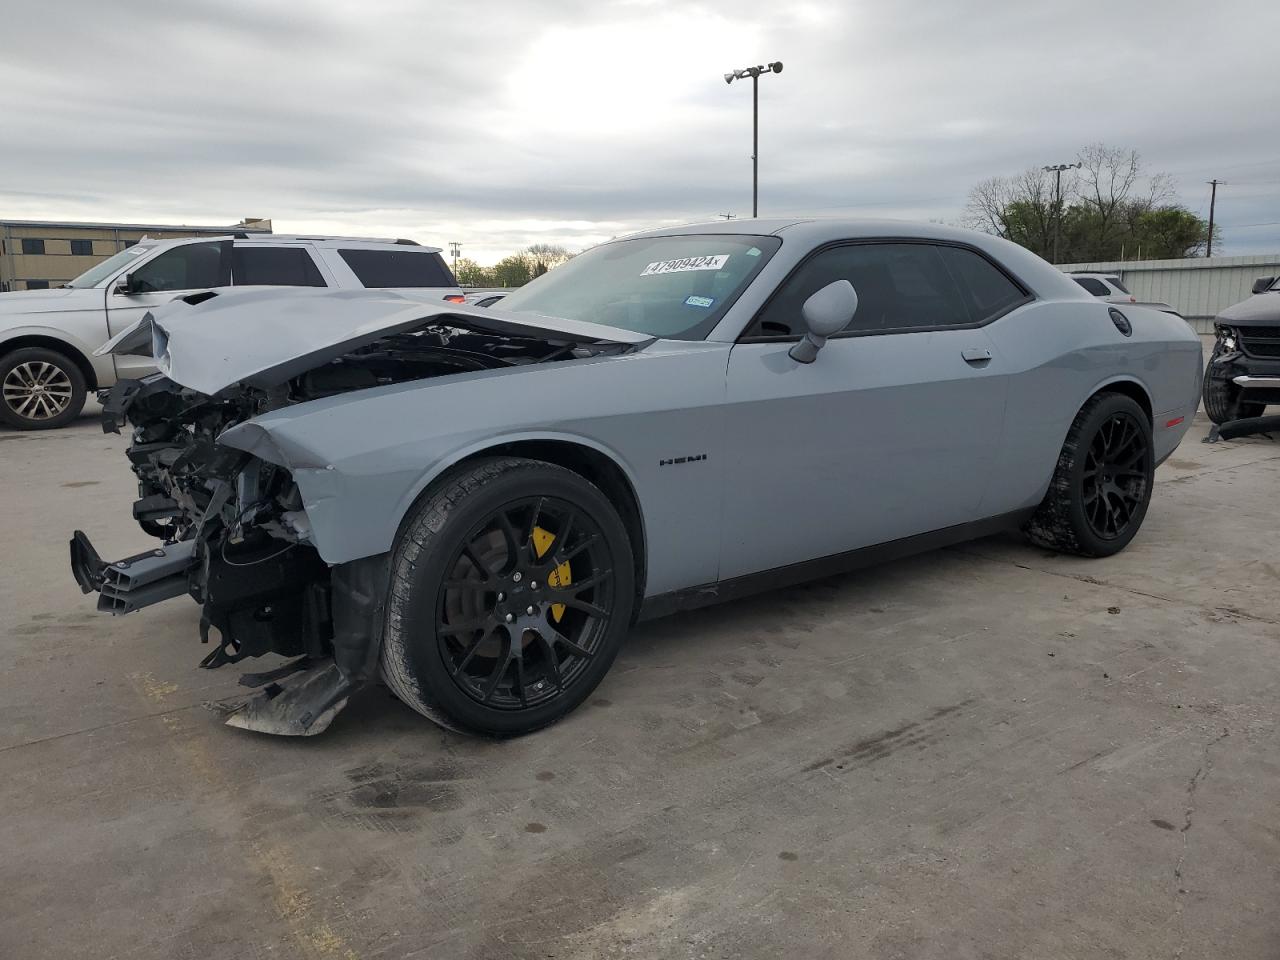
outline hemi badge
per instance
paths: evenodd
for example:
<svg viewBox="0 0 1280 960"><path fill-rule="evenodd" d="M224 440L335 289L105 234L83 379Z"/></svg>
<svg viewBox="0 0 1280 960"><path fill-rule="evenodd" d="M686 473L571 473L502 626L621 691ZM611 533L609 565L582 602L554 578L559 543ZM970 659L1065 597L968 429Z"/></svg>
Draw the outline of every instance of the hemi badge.
<svg viewBox="0 0 1280 960"><path fill-rule="evenodd" d="M1185 417L1180 417L1167 421L1165 425L1166 428L1170 428L1180 424L1184 421Z"/></svg>

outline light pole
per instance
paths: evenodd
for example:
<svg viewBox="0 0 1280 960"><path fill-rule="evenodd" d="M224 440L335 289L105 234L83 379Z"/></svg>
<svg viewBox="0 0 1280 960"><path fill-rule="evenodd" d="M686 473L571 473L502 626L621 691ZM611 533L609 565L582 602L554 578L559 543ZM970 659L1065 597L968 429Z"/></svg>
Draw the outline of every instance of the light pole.
<svg viewBox="0 0 1280 960"><path fill-rule="evenodd" d="M1070 164L1056 164L1042 167L1042 171L1055 173L1054 237L1053 242L1053 261L1056 265L1059 261L1059 247L1061 220L1061 175L1063 171L1082 167L1080 162Z"/></svg>
<svg viewBox="0 0 1280 960"><path fill-rule="evenodd" d="M455 281L457 283L457 263L460 252L461 242L450 242L450 247L453 264L453 270Z"/></svg>
<svg viewBox="0 0 1280 960"><path fill-rule="evenodd" d="M1225 185L1225 182L1215 178L1208 182L1211 187L1211 198L1208 227L1208 231L1206 252L1205 256L1207 258L1212 256L1212 248L1215 212L1216 200L1216 188L1220 185Z"/></svg>
<svg viewBox="0 0 1280 960"><path fill-rule="evenodd" d="M725 82L730 85L734 79L744 79L749 76L753 81L753 145L752 150L753 172L753 217L758 216L758 79L762 73L782 73L783 63L779 61L764 65L760 65L734 70L723 75Z"/></svg>

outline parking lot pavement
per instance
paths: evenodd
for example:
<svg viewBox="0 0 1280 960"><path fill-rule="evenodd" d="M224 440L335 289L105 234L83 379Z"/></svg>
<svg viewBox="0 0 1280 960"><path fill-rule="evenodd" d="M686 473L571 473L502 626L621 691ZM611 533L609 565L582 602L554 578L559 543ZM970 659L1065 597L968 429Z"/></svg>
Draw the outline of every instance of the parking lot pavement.
<svg viewBox="0 0 1280 960"><path fill-rule="evenodd" d="M1203 422L1162 469L1144 531L1124 555L1093 563L1051 555L1002 537L642 626L590 703L557 726L521 740L494 743L441 732L376 688L359 696L323 737L279 740L227 728L201 702L236 695L236 668L201 672L195 605L179 600L117 620L96 616L67 573L66 537L81 526L106 553L123 556L148 544L128 516L133 493L118 437L104 437L89 416L68 431L1 435L0 678L0 957L25 958L722 957L735 958L1275 957L1280 937L1277 693L1280 688L1280 443L1257 439L1202 446Z"/></svg>

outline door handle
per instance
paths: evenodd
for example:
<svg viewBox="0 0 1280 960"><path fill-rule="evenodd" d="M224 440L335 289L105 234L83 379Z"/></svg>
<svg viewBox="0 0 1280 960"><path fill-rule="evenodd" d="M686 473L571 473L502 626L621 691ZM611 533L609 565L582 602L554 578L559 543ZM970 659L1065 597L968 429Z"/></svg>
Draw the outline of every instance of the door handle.
<svg viewBox="0 0 1280 960"><path fill-rule="evenodd" d="M976 366L981 366L990 362L992 358L991 352L988 348L973 347L962 349L962 356L965 361Z"/></svg>

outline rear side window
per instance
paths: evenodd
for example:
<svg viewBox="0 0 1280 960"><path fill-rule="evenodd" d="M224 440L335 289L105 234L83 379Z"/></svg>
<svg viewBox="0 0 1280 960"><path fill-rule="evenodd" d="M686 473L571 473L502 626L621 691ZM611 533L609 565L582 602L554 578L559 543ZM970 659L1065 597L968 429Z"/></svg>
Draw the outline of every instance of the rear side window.
<svg viewBox="0 0 1280 960"><path fill-rule="evenodd" d="M405 250L383 250L339 249L339 254L365 288L453 287L457 284L440 254Z"/></svg>
<svg viewBox="0 0 1280 960"><path fill-rule="evenodd" d="M983 257L971 250L945 246L939 248L942 257L961 286L969 295L973 305L974 319L980 322L999 316L1027 299L1027 294L1005 274Z"/></svg>
<svg viewBox="0 0 1280 960"><path fill-rule="evenodd" d="M1108 296L1110 292L1106 285L1094 278L1080 277L1074 277L1075 282L1092 295L1102 297Z"/></svg>
<svg viewBox="0 0 1280 960"><path fill-rule="evenodd" d="M308 251L298 247L281 247L235 246L232 255L232 283L237 286L250 285L312 286L321 287L327 286Z"/></svg>

